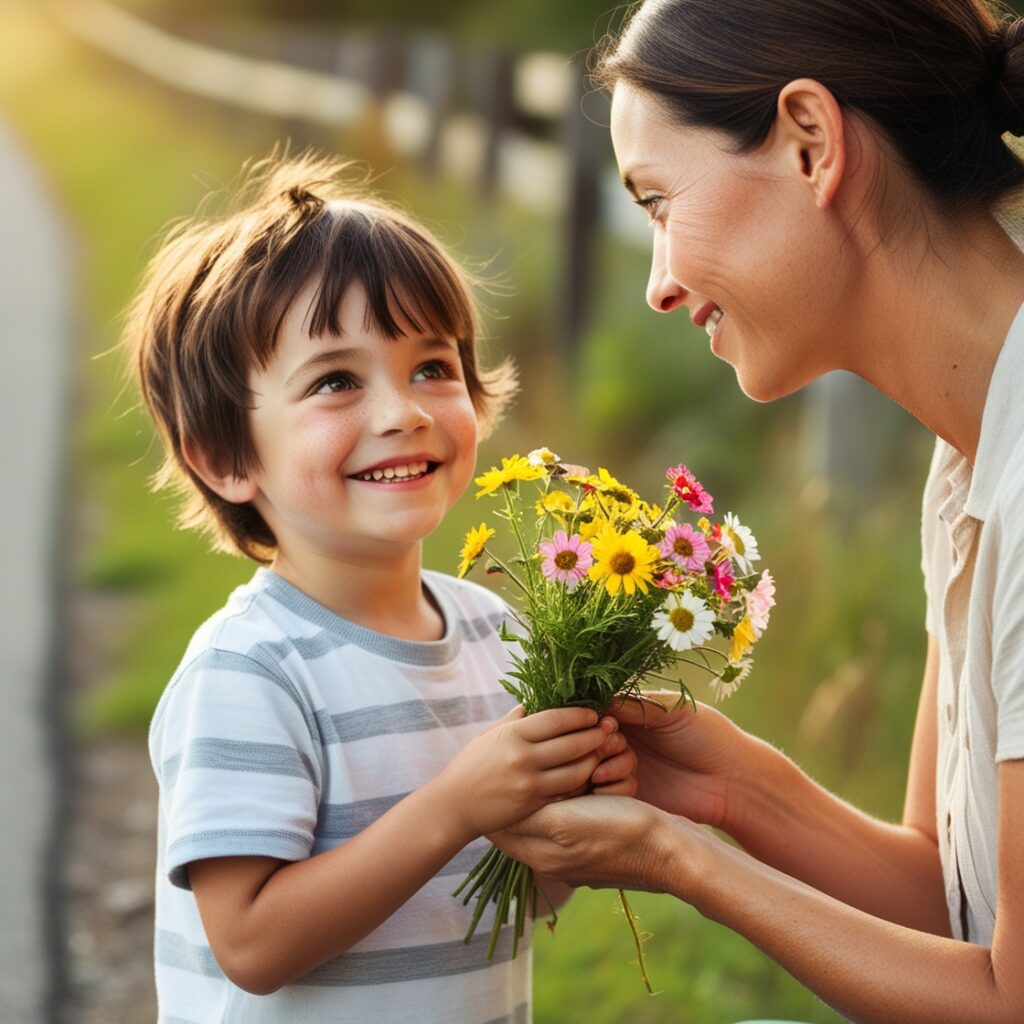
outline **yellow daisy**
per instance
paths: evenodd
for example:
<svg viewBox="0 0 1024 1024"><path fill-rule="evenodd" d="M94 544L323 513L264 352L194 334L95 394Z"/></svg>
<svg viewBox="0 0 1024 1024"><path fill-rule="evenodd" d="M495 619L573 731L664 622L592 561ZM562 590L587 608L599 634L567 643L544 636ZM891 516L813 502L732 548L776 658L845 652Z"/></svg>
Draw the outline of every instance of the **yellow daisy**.
<svg viewBox="0 0 1024 1024"><path fill-rule="evenodd" d="M550 491L537 501L535 505L536 512L539 519L549 514L564 525L567 517L575 511L576 505L571 496L562 491Z"/></svg>
<svg viewBox="0 0 1024 1024"><path fill-rule="evenodd" d="M739 662L748 649L754 644L756 637L752 626L748 617L744 617L735 627L732 637L732 643L729 655L729 661L734 664Z"/></svg>
<svg viewBox="0 0 1024 1024"><path fill-rule="evenodd" d="M577 531L583 541L590 541L606 527L610 525L607 520L600 516L595 516L592 520L586 521L580 523Z"/></svg>
<svg viewBox="0 0 1024 1024"><path fill-rule="evenodd" d="M461 560L458 570L458 577L463 578L473 566L484 551L487 541L496 533L494 529L487 527L486 523L481 523L479 527L472 527L466 535L464 544L460 552Z"/></svg>
<svg viewBox="0 0 1024 1024"><path fill-rule="evenodd" d="M661 557L659 551L634 532L619 534L607 524L592 542L592 552L595 562L588 574L591 580L603 584L610 595L614 596L621 590L630 595L638 588L644 593L648 592L648 583L652 581L656 566Z"/></svg>
<svg viewBox="0 0 1024 1024"><path fill-rule="evenodd" d="M476 493L477 498L493 492L518 480L529 481L535 480L545 476L545 469L541 466L531 465L528 459L518 455L514 455L510 458L502 458L502 466L493 468L476 478L474 482L482 488Z"/></svg>
<svg viewBox="0 0 1024 1024"><path fill-rule="evenodd" d="M636 492L620 482L604 468L600 467L596 478L591 477L591 482L599 492L610 497L618 504L634 509L638 509L640 500Z"/></svg>

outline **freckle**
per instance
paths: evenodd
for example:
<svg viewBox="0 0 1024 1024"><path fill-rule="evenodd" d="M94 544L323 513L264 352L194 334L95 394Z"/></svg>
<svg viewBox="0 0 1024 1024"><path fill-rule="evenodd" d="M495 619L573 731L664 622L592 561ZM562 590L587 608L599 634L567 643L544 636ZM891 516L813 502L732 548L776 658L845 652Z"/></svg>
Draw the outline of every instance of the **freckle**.
<svg viewBox="0 0 1024 1024"><path fill-rule="evenodd" d="M953 370L957 370L958 368L958 364L953 364Z"/></svg>

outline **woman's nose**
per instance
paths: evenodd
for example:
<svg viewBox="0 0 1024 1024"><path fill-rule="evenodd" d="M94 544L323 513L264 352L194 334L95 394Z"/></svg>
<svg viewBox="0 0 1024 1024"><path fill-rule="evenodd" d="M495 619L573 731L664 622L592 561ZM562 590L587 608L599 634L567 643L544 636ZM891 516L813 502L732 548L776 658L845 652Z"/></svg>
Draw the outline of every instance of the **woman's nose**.
<svg viewBox="0 0 1024 1024"><path fill-rule="evenodd" d="M677 282L667 269L664 251L664 242L661 237L656 237L653 248L651 270L646 292L646 298L650 307L658 312L670 312L683 304L688 294L687 290Z"/></svg>

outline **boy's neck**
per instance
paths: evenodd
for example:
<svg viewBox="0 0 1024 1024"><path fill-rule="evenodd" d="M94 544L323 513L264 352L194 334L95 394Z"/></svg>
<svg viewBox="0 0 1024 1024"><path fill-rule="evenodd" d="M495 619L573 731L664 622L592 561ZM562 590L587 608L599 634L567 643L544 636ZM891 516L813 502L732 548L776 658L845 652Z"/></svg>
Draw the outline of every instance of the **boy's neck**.
<svg viewBox="0 0 1024 1024"><path fill-rule="evenodd" d="M421 572L421 550L418 546L390 561L375 560L362 563L303 553L298 556L279 552L272 566L275 573L339 616L364 628L401 639L416 641L436 641L443 637L445 630L443 615L423 586Z"/></svg>

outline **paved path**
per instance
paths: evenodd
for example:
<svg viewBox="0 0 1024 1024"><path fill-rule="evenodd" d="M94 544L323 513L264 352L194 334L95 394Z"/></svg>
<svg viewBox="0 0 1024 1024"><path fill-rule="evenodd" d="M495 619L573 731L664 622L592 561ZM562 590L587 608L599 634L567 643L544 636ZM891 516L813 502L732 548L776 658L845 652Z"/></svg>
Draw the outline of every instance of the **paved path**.
<svg viewBox="0 0 1024 1024"><path fill-rule="evenodd" d="M52 754L58 752L52 723L62 661L59 627L62 517L65 427L70 415L69 387L72 365L69 250L64 231L25 154L7 125L0 119L0 335L0 541L3 545L0 566L0 1001L0 1020L6 1024L39 1024L53 1019L50 1001L59 964L54 939L58 926L50 862L55 852L50 837L57 820L58 801Z"/></svg>

